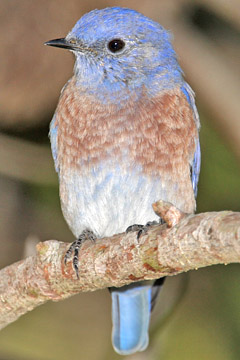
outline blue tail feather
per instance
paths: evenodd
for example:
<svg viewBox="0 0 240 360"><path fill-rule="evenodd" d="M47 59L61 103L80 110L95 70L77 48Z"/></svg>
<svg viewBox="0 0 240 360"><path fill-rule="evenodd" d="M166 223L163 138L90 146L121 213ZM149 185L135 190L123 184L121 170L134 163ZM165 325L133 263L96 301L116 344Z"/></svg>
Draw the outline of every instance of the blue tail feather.
<svg viewBox="0 0 240 360"><path fill-rule="evenodd" d="M148 332L151 310L151 285L135 285L130 285L117 289L112 289L111 296L112 294L112 317L113 323L112 340L115 351L122 355L126 355L145 350L148 344Z"/></svg>

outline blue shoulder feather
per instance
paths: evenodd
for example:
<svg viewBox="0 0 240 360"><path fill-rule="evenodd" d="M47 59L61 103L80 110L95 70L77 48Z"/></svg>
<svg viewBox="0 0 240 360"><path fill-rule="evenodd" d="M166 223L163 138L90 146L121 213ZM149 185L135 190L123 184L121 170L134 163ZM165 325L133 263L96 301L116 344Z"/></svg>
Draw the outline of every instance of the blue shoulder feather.
<svg viewBox="0 0 240 360"><path fill-rule="evenodd" d="M50 124L49 139L50 137L51 145L52 155L54 160L55 168L55 169L58 174L59 170L58 159L57 139L57 135L58 127L56 124L56 116L54 115L52 120Z"/></svg>
<svg viewBox="0 0 240 360"><path fill-rule="evenodd" d="M192 184L195 196L196 198L197 194L197 189L200 171L201 159L201 155L199 137L197 137L196 140L196 148L193 159L190 163L191 173ZM198 131L200 128L200 124L198 112L195 103L194 97L194 93L190 86L186 83L180 88L186 97L188 102L192 108L194 117L197 127Z"/></svg>

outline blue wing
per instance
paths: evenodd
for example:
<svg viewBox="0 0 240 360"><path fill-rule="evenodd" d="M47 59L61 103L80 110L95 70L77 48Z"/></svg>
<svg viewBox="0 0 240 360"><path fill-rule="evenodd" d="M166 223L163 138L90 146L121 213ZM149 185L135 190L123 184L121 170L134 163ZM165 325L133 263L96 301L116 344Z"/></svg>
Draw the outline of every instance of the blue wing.
<svg viewBox="0 0 240 360"><path fill-rule="evenodd" d="M200 171L201 159L201 154L199 138L197 138L196 141L196 147L193 159L190 163L190 167L192 183L193 188L195 196L196 198L197 194L197 189ZM195 103L194 97L194 93L190 86L186 83L182 87L181 89L183 93L184 93L186 97L188 102L192 108L194 117L198 130L200 129L200 125L198 112Z"/></svg>
<svg viewBox="0 0 240 360"><path fill-rule="evenodd" d="M55 168L56 172L59 172L58 160L56 159L58 158L57 153L57 135L58 127L56 124L56 115L54 115L52 120L50 124L49 139L50 137L51 145L52 155L54 160Z"/></svg>
<svg viewBox="0 0 240 360"><path fill-rule="evenodd" d="M198 183L199 178L201 161L201 157L200 144L199 139L197 139L196 150L194 156L193 162L191 166L191 175L193 188L195 196L196 197L197 197Z"/></svg>
<svg viewBox="0 0 240 360"><path fill-rule="evenodd" d="M56 123L56 115L57 109L50 123L49 138L50 138L52 154L54 162L56 172L59 173L58 154L58 147L57 140L58 126ZM63 87L61 91L60 96L60 98L64 90L67 86L71 79L69 79L65 85Z"/></svg>

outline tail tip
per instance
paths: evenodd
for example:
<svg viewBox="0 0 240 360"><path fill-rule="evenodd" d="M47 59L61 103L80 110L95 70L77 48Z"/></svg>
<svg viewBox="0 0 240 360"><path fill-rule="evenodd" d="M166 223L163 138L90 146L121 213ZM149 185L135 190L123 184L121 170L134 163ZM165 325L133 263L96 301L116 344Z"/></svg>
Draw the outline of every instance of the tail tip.
<svg viewBox="0 0 240 360"><path fill-rule="evenodd" d="M149 342L149 337L147 333L146 336L140 341L136 343L134 343L131 341L127 341L123 344L120 344L117 340L116 338L112 337L112 342L114 350L120 355L129 355L133 354L137 352L141 352L145 350L148 346Z"/></svg>

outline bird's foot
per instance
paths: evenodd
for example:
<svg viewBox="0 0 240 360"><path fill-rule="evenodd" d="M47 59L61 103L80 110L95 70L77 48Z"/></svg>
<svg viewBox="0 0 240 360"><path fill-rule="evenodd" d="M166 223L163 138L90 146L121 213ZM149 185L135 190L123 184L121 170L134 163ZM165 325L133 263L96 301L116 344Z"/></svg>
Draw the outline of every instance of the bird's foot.
<svg viewBox="0 0 240 360"><path fill-rule="evenodd" d="M146 225L134 224L130 226L126 229L126 233L130 232L134 232L137 231L137 240L139 240L140 236L143 234L147 233L147 232L149 228L150 227L154 225L158 225L160 223L157 221L150 221L145 224Z"/></svg>
<svg viewBox="0 0 240 360"><path fill-rule="evenodd" d="M86 229L81 234L78 239L73 242L70 246L65 255L64 260L65 266L67 262L72 255L73 253L73 258L72 263L77 277L79 280L79 272L78 265L79 251L81 247L82 244L87 240L95 241L96 239L96 237L94 233L90 230Z"/></svg>

